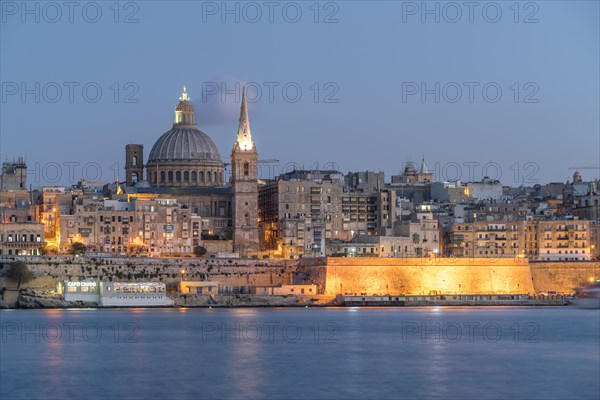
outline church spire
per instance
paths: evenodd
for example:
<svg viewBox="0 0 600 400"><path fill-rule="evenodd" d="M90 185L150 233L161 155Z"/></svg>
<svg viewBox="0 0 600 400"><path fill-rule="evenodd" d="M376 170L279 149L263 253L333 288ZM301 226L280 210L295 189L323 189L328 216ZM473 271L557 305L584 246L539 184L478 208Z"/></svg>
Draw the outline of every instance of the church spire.
<svg viewBox="0 0 600 400"><path fill-rule="evenodd" d="M248 112L245 91L246 87L244 86L242 94L242 100L240 114L238 131L236 145L242 150L251 150L254 148L254 144L252 140L251 132L249 122Z"/></svg>
<svg viewBox="0 0 600 400"><path fill-rule="evenodd" d="M423 155L422 161L419 172L419 174L425 174L429 173L429 172L425 163L425 160Z"/></svg>

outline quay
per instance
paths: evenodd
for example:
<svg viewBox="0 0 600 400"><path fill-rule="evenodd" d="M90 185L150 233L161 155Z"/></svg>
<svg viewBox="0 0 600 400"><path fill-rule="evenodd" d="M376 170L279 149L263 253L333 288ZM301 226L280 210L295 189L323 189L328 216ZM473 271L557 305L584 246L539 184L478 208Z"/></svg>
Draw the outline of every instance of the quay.
<svg viewBox="0 0 600 400"><path fill-rule="evenodd" d="M538 296L530 296L521 294L507 295L495 295L493 294L481 295L449 294L451 295L409 295L387 296L373 296L339 295L336 298L336 303L342 306L401 306L406 307L429 306L563 306L570 305L571 301L569 297L560 295Z"/></svg>

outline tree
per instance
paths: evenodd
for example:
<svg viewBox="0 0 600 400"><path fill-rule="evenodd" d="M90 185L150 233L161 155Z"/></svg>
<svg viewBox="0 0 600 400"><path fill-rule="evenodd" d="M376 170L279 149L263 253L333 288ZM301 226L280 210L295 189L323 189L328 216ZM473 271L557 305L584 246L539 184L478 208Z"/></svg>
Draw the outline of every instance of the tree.
<svg viewBox="0 0 600 400"><path fill-rule="evenodd" d="M58 254L58 250L57 246L53 245L48 245L48 244L41 248L41 255L54 255Z"/></svg>
<svg viewBox="0 0 600 400"><path fill-rule="evenodd" d="M133 244L129 246L128 245L128 249L129 253L139 255L143 253L147 252L147 250L148 246L144 244Z"/></svg>
<svg viewBox="0 0 600 400"><path fill-rule="evenodd" d="M70 247L70 254L75 255L84 255L87 250L87 246L84 244L80 242L73 242Z"/></svg>
<svg viewBox="0 0 600 400"><path fill-rule="evenodd" d="M207 254L207 250L205 247L201 246L195 246L193 249L194 255L197 257L201 257Z"/></svg>
<svg viewBox="0 0 600 400"><path fill-rule="evenodd" d="M17 289L19 289L22 283L26 283L34 279L34 274L30 271L28 267L24 262L20 261L16 261L8 265L8 270L5 274L5 276L13 280L17 280Z"/></svg>

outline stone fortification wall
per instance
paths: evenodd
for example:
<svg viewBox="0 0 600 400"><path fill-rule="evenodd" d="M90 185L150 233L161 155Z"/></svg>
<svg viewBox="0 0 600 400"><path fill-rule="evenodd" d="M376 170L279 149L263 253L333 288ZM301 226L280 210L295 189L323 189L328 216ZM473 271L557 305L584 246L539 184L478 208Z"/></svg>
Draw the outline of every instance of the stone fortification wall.
<svg viewBox="0 0 600 400"><path fill-rule="evenodd" d="M600 261L590 261L588 262L533 262L530 264L534 287L537 293L542 292L554 291L562 293L572 293L576 288L584 286L600 278Z"/></svg>
<svg viewBox="0 0 600 400"><path fill-rule="evenodd" d="M345 258L307 259L296 261L239 259L120 258L30 257L20 259L27 263L36 276L35 280L23 287L53 287L57 281L66 279L75 280L90 279L124 281L147 280L169 282L175 282L181 279L181 269L185 270L184 278L188 280L209 280L218 282L220 286L268 286L286 284L317 284L318 293L330 295L349 293L420 295L434 293L472 294L505 293L536 293L552 291L571 294L575 289L600 278L600 262L529 262L523 259L500 258L496 259L484 258ZM15 283L0 277L0 287L12 288ZM12 262L13 258L0 258L0 263Z"/></svg>
<svg viewBox="0 0 600 400"><path fill-rule="evenodd" d="M218 282L220 286L246 286L288 284L292 283L292 275L297 266L297 262L291 261L244 259L210 259L196 258L192 259L168 258L97 258L75 257L19 257L18 259L26 263L37 278L25 287L48 287L60 280L74 280L93 279L111 281L138 281L142 280L171 282L178 281L182 277L181 270L186 271L183 275L185 280L208 280ZM0 286L12 287L6 279L0 277ZM5 257L0 259L0 263L8 263L16 259Z"/></svg>
<svg viewBox="0 0 600 400"><path fill-rule="evenodd" d="M368 294L408 294L406 295L453 293L461 294L514 293L533 293L534 289L528 261L520 259L442 258L328 258L326 264L326 276L325 293L330 295L343 293Z"/></svg>

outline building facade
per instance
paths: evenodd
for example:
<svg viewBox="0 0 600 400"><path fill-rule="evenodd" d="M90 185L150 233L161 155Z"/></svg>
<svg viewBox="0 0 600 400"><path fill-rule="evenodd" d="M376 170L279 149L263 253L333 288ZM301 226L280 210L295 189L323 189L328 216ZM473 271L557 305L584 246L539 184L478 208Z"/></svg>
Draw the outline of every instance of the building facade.
<svg viewBox="0 0 600 400"><path fill-rule="evenodd" d="M571 219L573 220L532 220L510 221L482 221L453 224L447 234L446 255L458 257L511 257L545 261L586 261L594 258L595 245L592 241L593 227L588 220Z"/></svg>

